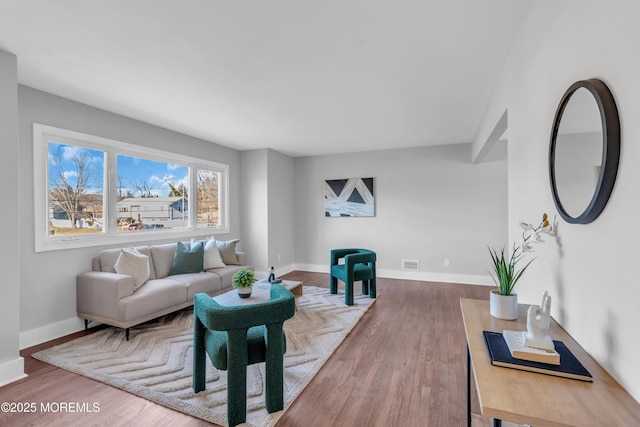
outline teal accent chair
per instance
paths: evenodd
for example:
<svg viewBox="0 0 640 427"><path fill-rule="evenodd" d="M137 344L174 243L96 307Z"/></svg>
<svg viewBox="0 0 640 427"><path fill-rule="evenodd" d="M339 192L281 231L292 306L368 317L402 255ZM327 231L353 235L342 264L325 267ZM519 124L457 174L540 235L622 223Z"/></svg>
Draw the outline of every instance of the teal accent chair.
<svg viewBox="0 0 640 427"><path fill-rule="evenodd" d="M376 298L376 262L377 258L375 252L365 249L350 248L348 249L337 249L331 250L331 265L330 294L337 294L337 280L339 279L345 283L345 305L353 305L354 294L353 283L358 281L362 281L362 294L369 294L370 298ZM344 257L344 263L340 262Z"/></svg>
<svg viewBox="0 0 640 427"><path fill-rule="evenodd" d="M286 339L283 328L283 322L295 315L295 302L293 294L281 285L272 285L270 291L270 300L258 303L233 306L222 306L207 294L202 293L194 295L193 391L197 393L205 389L206 375L206 354L217 369L228 371L227 406L229 426L233 426L246 422L246 371L247 365L266 361L265 374L266 378L265 391L265 401L267 412L272 413L283 409L283 357L286 350Z"/></svg>

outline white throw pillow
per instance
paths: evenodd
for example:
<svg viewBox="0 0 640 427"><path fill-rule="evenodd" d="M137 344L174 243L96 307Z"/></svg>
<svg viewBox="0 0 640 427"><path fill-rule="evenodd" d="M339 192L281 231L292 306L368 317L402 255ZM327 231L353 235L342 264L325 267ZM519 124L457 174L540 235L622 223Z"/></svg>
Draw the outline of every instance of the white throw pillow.
<svg viewBox="0 0 640 427"><path fill-rule="evenodd" d="M134 280L134 292L144 284L148 279L150 275L149 258L147 255L142 254L131 246L130 248L122 248L119 256L114 266L114 268L117 273L132 276Z"/></svg>
<svg viewBox="0 0 640 427"><path fill-rule="evenodd" d="M213 237L209 237L204 240L204 251L203 266L204 270L207 270L215 268L221 268L226 267L226 264L223 262L215 240ZM192 238L191 243L192 246L199 241Z"/></svg>

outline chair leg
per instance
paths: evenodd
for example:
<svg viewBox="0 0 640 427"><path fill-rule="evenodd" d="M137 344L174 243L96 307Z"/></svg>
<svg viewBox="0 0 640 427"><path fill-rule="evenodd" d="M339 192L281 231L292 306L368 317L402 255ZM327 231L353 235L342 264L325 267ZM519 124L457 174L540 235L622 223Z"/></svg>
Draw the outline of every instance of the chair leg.
<svg viewBox="0 0 640 427"><path fill-rule="evenodd" d="M376 277L374 276L370 281L370 287L369 294L370 298L376 298Z"/></svg>
<svg viewBox="0 0 640 427"><path fill-rule="evenodd" d="M337 294L338 290L337 289L337 278L333 276L331 276L330 279L330 294Z"/></svg>
<svg viewBox="0 0 640 427"><path fill-rule="evenodd" d="M363 280L362 283L362 294L366 295L367 294L369 293L369 281L367 280Z"/></svg>
<svg viewBox="0 0 640 427"><path fill-rule="evenodd" d="M204 326L196 315L194 318L194 331L193 354L193 362L192 385L193 391L197 393L204 390L206 386L206 355L204 343Z"/></svg>
<svg viewBox="0 0 640 427"><path fill-rule="evenodd" d="M284 406L284 401L283 396L284 392L283 379L283 354L284 350L283 346L284 338L282 324L273 324L267 326L267 342L265 373L265 401L267 412L270 413L282 410Z"/></svg>
<svg viewBox="0 0 640 427"><path fill-rule="evenodd" d="M345 283L345 304L349 306L353 305L354 301L354 296L353 283L352 281L348 281L346 282Z"/></svg>
<svg viewBox="0 0 640 427"><path fill-rule="evenodd" d="M228 422L229 426L234 426L246 422L246 382L248 357L247 350L247 330L235 330L231 331L227 331L228 335L227 367L228 371L227 402Z"/></svg>

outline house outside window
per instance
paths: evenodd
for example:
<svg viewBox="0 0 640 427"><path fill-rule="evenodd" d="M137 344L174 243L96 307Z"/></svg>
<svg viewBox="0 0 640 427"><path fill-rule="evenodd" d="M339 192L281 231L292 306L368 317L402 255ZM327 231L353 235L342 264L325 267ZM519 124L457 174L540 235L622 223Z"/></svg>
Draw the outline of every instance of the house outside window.
<svg viewBox="0 0 640 427"><path fill-rule="evenodd" d="M76 234L99 233L103 231L104 174L105 152L80 146L51 142L47 146L49 163L47 181L47 195L49 210L48 234Z"/></svg>
<svg viewBox="0 0 640 427"><path fill-rule="evenodd" d="M226 220L228 169L226 165L66 130L34 123L34 183L36 218L36 251L52 250L126 242L141 231L147 232L146 240L165 238L169 235L184 237L229 232Z"/></svg>

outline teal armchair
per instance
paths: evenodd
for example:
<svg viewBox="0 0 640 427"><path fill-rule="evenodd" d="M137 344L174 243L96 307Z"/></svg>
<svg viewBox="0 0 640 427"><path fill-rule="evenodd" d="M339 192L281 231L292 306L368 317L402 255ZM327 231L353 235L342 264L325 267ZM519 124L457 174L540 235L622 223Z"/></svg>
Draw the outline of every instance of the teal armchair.
<svg viewBox="0 0 640 427"><path fill-rule="evenodd" d="M353 283L358 281L362 281L362 294L369 294L370 298L376 298L376 262L377 258L375 252L365 249L350 248L348 249L335 249L331 251L330 290L330 294L337 294L337 280L342 280L345 284L345 305L353 305L354 294ZM344 257L344 263L340 262Z"/></svg>
<svg viewBox="0 0 640 427"><path fill-rule="evenodd" d="M270 301L234 306L222 306L207 294L195 294L194 301L193 391L197 393L205 389L206 375L206 354L217 369L228 371L227 405L229 426L234 426L246 422L246 369L247 365L266 361L265 374L265 400L266 408L269 413L283 409L283 357L286 350L286 340L282 323L295 315L295 302L293 294L282 285L272 285L270 291Z"/></svg>

